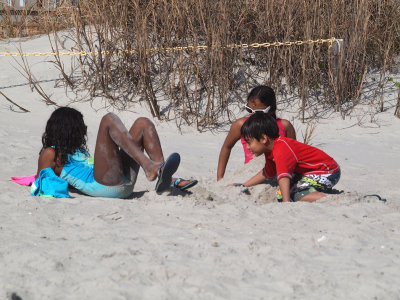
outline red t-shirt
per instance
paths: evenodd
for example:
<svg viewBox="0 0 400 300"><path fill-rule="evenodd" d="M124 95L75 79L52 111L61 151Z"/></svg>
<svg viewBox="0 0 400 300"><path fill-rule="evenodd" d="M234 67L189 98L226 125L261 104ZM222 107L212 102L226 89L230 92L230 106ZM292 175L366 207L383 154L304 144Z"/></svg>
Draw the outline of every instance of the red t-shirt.
<svg viewBox="0 0 400 300"><path fill-rule="evenodd" d="M280 136L276 139L275 139L272 152L265 153L266 164L263 170L264 177L273 178L276 174L278 180L282 177L287 177L292 178L292 174L295 173L300 175L317 174L331 174L336 172L339 170L339 166L334 159L321 150L317 148L304 144L293 139Z"/></svg>

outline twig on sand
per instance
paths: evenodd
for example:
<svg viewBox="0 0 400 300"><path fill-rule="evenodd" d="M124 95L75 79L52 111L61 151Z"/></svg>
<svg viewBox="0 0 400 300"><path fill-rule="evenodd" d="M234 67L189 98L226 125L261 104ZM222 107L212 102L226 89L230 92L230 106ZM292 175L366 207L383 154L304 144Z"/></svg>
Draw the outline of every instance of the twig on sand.
<svg viewBox="0 0 400 300"><path fill-rule="evenodd" d="M38 80L36 78L32 73L30 67L25 58L22 54L22 50L20 47L19 51L20 53L21 63L16 60L15 60L18 65L23 69L21 70L17 70L21 75L27 79L30 87L32 91L35 90L44 100L48 105L54 105L58 107L60 106L49 97L40 85Z"/></svg>
<svg viewBox="0 0 400 300"><path fill-rule="evenodd" d="M11 103L16 106L24 112L30 112L30 111L22 107L13 101L9 98L2 92L0 90L0 93L5 99Z"/></svg>
<svg viewBox="0 0 400 300"><path fill-rule="evenodd" d="M399 119L400 117L400 88L399 86L398 93L398 97L395 111L394 115L398 117Z"/></svg>
<svg viewBox="0 0 400 300"><path fill-rule="evenodd" d="M311 140L315 130L317 126L318 125L314 122L308 122L304 133L302 133L303 141L304 145L305 144L311 145Z"/></svg>

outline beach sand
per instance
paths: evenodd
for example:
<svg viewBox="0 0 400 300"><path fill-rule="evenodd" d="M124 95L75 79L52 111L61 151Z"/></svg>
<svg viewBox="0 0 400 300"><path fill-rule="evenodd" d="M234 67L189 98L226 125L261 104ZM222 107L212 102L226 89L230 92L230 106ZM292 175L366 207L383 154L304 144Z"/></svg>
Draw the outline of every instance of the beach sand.
<svg viewBox="0 0 400 300"><path fill-rule="evenodd" d="M186 193L175 190L158 195L154 192L155 182L148 182L141 170L131 199L92 198L72 191L69 199L30 197L29 188L9 182L10 176L27 176L35 173L44 125L55 107L46 105L37 93L31 92L25 78L19 73L16 61L9 57L0 57L0 91L31 112L23 113L0 96L0 191L0 299L85 299L400 299L400 186L398 180L400 173L400 120L393 116L396 91L387 90L385 112L372 114L360 105L359 111L344 120L334 111L319 120L311 144L320 148L336 159L342 170L342 177L335 188L342 193L329 196L316 203L277 203L274 196L277 187L265 184L250 188L250 195L242 193L240 188L226 185L235 182L242 182L262 169L263 156L243 166L243 151L239 142L233 149L225 178L216 183L216 170L219 151L229 127L199 133L193 128L183 127L180 133L173 122L156 122L165 155L177 151L183 156L177 175L181 177L195 177L200 183ZM59 75L45 57L31 57L32 70L52 99L61 105L69 103L63 87L53 87ZM92 154L101 116L112 109L93 109L89 103L76 103L71 106L82 111L88 127L88 144ZM128 111L116 112L128 127L138 116L150 116L144 106L137 105ZM25 51L48 51L47 37L25 40L21 45ZM17 40L0 41L0 51L14 51L19 44ZM306 125L294 118L294 124L300 142ZM285 118L293 117L293 111L283 110L278 114ZM383 202L368 194L377 194L388 200Z"/></svg>

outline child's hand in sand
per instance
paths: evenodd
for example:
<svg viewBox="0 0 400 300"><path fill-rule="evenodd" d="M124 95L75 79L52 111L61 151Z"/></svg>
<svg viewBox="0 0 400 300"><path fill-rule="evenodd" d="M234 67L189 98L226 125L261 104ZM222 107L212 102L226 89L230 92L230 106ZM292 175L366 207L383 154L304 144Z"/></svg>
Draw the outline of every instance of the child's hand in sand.
<svg viewBox="0 0 400 300"><path fill-rule="evenodd" d="M233 183L226 186L230 186L239 187L244 187L244 184L242 183Z"/></svg>
<svg viewBox="0 0 400 300"><path fill-rule="evenodd" d="M244 184L240 183L234 183L227 186L241 187L239 188L241 188L241 192L246 194L250 194L249 189L247 187L246 188Z"/></svg>

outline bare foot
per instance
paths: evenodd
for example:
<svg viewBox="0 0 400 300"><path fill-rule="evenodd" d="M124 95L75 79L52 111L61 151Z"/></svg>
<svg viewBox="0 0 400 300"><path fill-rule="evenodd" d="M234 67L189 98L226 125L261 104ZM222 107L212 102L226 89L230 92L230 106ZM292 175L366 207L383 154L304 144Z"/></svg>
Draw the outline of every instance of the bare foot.
<svg viewBox="0 0 400 300"><path fill-rule="evenodd" d="M143 166L143 168L145 172L146 176L149 181L153 181L157 178L158 170L159 166L163 163L157 162L152 162L147 166Z"/></svg>

